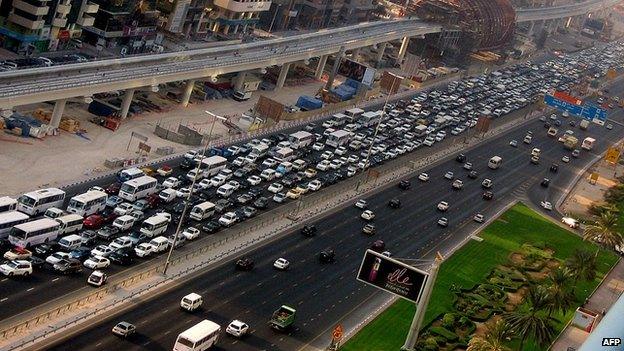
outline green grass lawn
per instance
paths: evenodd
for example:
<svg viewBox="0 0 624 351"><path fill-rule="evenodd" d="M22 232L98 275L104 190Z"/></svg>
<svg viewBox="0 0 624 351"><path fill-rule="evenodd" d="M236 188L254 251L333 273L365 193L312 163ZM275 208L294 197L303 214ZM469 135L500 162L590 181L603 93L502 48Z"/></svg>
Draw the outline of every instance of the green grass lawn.
<svg viewBox="0 0 624 351"><path fill-rule="evenodd" d="M441 314L453 311L454 296L449 289L452 284L465 288L471 288L486 278L493 268L508 261L509 254L515 251L520 251L521 246L526 243L533 244L542 242L555 249L554 257L563 261L578 248L599 249L596 245L584 241L579 237L545 219L524 205L519 204L506 211L501 217L486 228L480 235L484 239L482 242L470 241L452 256L446 259L441 267L425 317L424 326ZM385 351L400 350L412 319L414 308L413 304L401 299L365 327L340 350L353 351ZM601 250L598 257L598 276L594 281L577 283L577 301L579 306L599 283L603 277L617 261L617 255ZM553 315L558 320L557 331L561 330L573 314L572 310L564 315ZM540 350L529 342L523 350Z"/></svg>

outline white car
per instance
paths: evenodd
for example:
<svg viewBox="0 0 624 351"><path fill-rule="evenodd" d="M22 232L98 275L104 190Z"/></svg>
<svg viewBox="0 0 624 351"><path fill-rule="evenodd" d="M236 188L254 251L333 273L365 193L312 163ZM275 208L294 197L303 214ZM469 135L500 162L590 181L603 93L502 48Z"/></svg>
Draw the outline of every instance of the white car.
<svg viewBox="0 0 624 351"><path fill-rule="evenodd" d="M459 179L453 180L452 187L457 190L461 190L463 187L463 181Z"/></svg>
<svg viewBox="0 0 624 351"><path fill-rule="evenodd" d="M162 185L167 188L176 188L180 186L181 185L181 181L178 178L174 177L169 177L163 181Z"/></svg>
<svg viewBox="0 0 624 351"><path fill-rule="evenodd" d="M487 178L482 181L482 187L486 188L487 189L491 188L493 184L491 180L488 178Z"/></svg>
<svg viewBox="0 0 624 351"><path fill-rule="evenodd" d="M322 185L321 181L318 180L314 180L308 183L308 189L312 191L316 191L320 189Z"/></svg>
<svg viewBox="0 0 624 351"><path fill-rule="evenodd" d="M101 256L106 257L110 255L114 250L108 246L106 245L98 245L98 246L91 250L91 252L90 252L92 256Z"/></svg>
<svg viewBox="0 0 624 351"><path fill-rule="evenodd" d="M517 147L518 145L518 144L517 140L511 140L509 143L509 145L513 147Z"/></svg>
<svg viewBox="0 0 624 351"><path fill-rule="evenodd" d="M339 160L337 159L333 159L335 160L332 160L329 166L332 169L336 170L342 167L343 163Z"/></svg>
<svg viewBox="0 0 624 351"><path fill-rule="evenodd" d="M333 152L329 151L326 151L321 154L321 158L325 160L329 160L329 159L333 158L334 155Z"/></svg>
<svg viewBox="0 0 624 351"><path fill-rule="evenodd" d="M50 264L53 265L63 260L66 260L70 258L69 253L63 252L57 252L47 257L45 261Z"/></svg>
<svg viewBox="0 0 624 351"><path fill-rule="evenodd" d="M484 221L484 216L482 214L478 213L473 217L473 220L478 223L483 223Z"/></svg>
<svg viewBox="0 0 624 351"><path fill-rule="evenodd" d="M241 167L247 162L245 158L241 156L238 157L232 161L232 164L236 166Z"/></svg>
<svg viewBox="0 0 624 351"><path fill-rule="evenodd" d="M423 142L423 144L429 147L430 147L435 143L435 139L432 137L427 137Z"/></svg>
<svg viewBox="0 0 624 351"><path fill-rule="evenodd" d="M132 247L133 243L132 239L128 236L123 236L118 238L117 238L110 243L109 245L113 250L117 250L123 248Z"/></svg>
<svg viewBox="0 0 624 351"><path fill-rule="evenodd" d="M316 169L317 169L321 171L325 171L330 167L330 163L331 164L329 160L322 160L316 165Z"/></svg>
<svg viewBox="0 0 624 351"><path fill-rule="evenodd" d="M191 191L190 188L186 187L182 188L181 188L177 190L176 191L176 196L178 197L182 197L186 198L190 195Z"/></svg>
<svg viewBox="0 0 624 351"><path fill-rule="evenodd" d="M159 212L154 215L164 217L166 218L168 222L171 222L172 216L170 213L166 212L162 211L164 212Z"/></svg>
<svg viewBox="0 0 624 351"><path fill-rule="evenodd" d="M135 254L139 257L146 257L150 255L154 252L154 247L152 244L146 243L142 243L140 244L134 248Z"/></svg>
<svg viewBox="0 0 624 351"><path fill-rule="evenodd" d="M212 178L211 179L212 186L216 188L224 184L227 180L226 176L218 175Z"/></svg>
<svg viewBox="0 0 624 351"><path fill-rule="evenodd" d="M114 209L114 213L120 216L126 215L130 213L134 209L132 204L128 203L121 203Z"/></svg>
<svg viewBox="0 0 624 351"><path fill-rule="evenodd" d="M454 177L454 173L451 171L449 171L445 173L444 178L447 179L452 180Z"/></svg>
<svg viewBox="0 0 624 351"><path fill-rule="evenodd" d="M182 233L183 236L186 237L187 240L193 240L200 236L200 230L196 228L192 227L187 227Z"/></svg>
<svg viewBox="0 0 624 351"><path fill-rule="evenodd" d="M449 209L449 205L446 201L442 201L438 203L437 208L438 210L443 211L443 212L448 210Z"/></svg>
<svg viewBox="0 0 624 351"><path fill-rule="evenodd" d="M439 219L437 223L439 226L446 227L448 226L448 219L444 217L443 217Z"/></svg>
<svg viewBox="0 0 624 351"><path fill-rule="evenodd" d="M418 179L424 182L428 181L429 180L429 176L428 174L423 172L424 173L421 173L418 177Z"/></svg>
<svg viewBox="0 0 624 351"><path fill-rule="evenodd" d="M472 163L468 162L466 162L463 166L464 169L467 170L472 170L473 166Z"/></svg>
<svg viewBox="0 0 624 351"><path fill-rule="evenodd" d="M276 193L273 197L272 200L277 203L281 203L285 201L286 197L286 195L282 192L278 192L280 193Z"/></svg>
<svg viewBox="0 0 624 351"><path fill-rule="evenodd" d="M272 193L276 194L282 191L283 191L284 187L282 184L278 183L272 183L268 188L267 190Z"/></svg>
<svg viewBox="0 0 624 351"><path fill-rule="evenodd" d="M361 217L362 218L368 221L370 221L374 219L375 217L375 215L373 211L369 210L364 210L366 211L362 212Z"/></svg>
<svg viewBox="0 0 624 351"><path fill-rule="evenodd" d="M569 156L565 155L567 156L563 156L561 160L563 161L561 162L568 163L570 162L570 160Z"/></svg>
<svg viewBox="0 0 624 351"><path fill-rule="evenodd" d="M273 263L274 268L281 270L287 270L289 267L289 261L283 258L279 258Z"/></svg>
<svg viewBox="0 0 624 351"><path fill-rule="evenodd" d="M105 268L110 266L110 261L108 258L101 256L93 256L83 262L83 264L86 268L93 269L100 269Z"/></svg>
<svg viewBox="0 0 624 351"><path fill-rule="evenodd" d="M249 177L248 176L247 180L250 184L254 186L259 184L262 182L262 178L256 175L253 175Z"/></svg>
<svg viewBox="0 0 624 351"><path fill-rule="evenodd" d="M553 208L552 204L550 202L546 201L541 201L540 203L541 207L545 209L546 210L552 210Z"/></svg>
<svg viewBox="0 0 624 351"><path fill-rule="evenodd" d="M13 260L0 265L0 272L6 276L11 276L20 275L27 276L32 274L32 265L30 261L24 260Z"/></svg>
<svg viewBox="0 0 624 351"><path fill-rule="evenodd" d="M355 163L359 161L359 157L356 155L350 155L347 160L348 160L349 163Z"/></svg>
<svg viewBox="0 0 624 351"><path fill-rule="evenodd" d="M228 227L236 223L238 217L237 217L236 213L232 212L227 212L219 218L218 222L222 225L226 227Z"/></svg>
<svg viewBox="0 0 624 351"><path fill-rule="evenodd" d="M345 147L341 146L341 147L336 148L335 153L336 154L341 156L346 154L347 153L347 149Z"/></svg>
<svg viewBox="0 0 624 351"><path fill-rule="evenodd" d="M236 337L241 337L248 333L249 331L249 326L245 323L239 320L234 320L227 326L226 331L226 333Z"/></svg>
<svg viewBox="0 0 624 351"><path fill-rule="evenodd" d="M202 179L198 184L201 188L205 190L211 187L212 185L212 183L210 179Z"/></svg>
<svg viewBox="0 0 624 351"><path fill-rule="evenodd" d="M363 199L359 199L355 204L355 207L362 209L366 209L367 207L367 201Z"/></svg>
<svg viewBox="0 0 624 351"><path fill-rule="evenodd" d="M321 143L315 143L312 145L312 149L318 151L320 151L324 149L325 147L325 145Z"/></svg>

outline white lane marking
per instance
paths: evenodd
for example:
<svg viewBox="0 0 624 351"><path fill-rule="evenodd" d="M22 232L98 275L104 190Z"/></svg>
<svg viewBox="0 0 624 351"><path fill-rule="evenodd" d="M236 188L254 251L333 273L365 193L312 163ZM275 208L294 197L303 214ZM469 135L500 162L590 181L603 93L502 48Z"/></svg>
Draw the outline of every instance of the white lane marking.
<svg viewBox="0 0 624 351"><path fill-rule="evenodd" d="M33 288L35 287L30 287L32 288L27 289L27 292L29 292L35 289Z"/></svg>
<svg viewBox="0 0 624 351"><path fill-rule="evenodd" d="M55 282L61 278L59 277L52 279L52 282Z"/></svg>
<svg viewBox="0 0 624 351"><path fill-rule="evenodd" d="M1 302L3 302L7 300L8 299L6 296L4 299L3 297L0 301Z"/></svg>

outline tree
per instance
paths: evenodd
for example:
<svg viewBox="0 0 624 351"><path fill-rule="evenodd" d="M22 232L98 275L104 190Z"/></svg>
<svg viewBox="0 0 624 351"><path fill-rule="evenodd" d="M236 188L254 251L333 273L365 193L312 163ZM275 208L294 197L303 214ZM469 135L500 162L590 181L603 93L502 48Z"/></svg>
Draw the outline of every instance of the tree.
<svg viewBox="0 0 624 351"><path fill-rule="evenodd" d="M587 280L587 281L595 279L597 270L596 254L589 252L591 251L577 249L566 261L565 265L570 271L574 277L574 281L583 280Z"/></svg>
<svg viewBox="0 0 624 351"><path fill-rule="evenodd" d="M569 269L565 267L560 267L549 274L552 283L548 289L549 295L551 300L548 308L549 312L549 317L553 312L558 311L564 312L575 304L575 296L573 287L571 285L572 279L572 275Z"/></svg>
<svg viewBox="0 0 624 351"><path fill-rule="evenodd" d="M531 286L529 290L523 304L515 310L504 314L503 316L509 325L512 331L521 338L518 350L522 350L525 342L527 338L531 338L541 347L546 347L555 335L555 330L553 326L554 319L548 315L547 311L550 301L550 297L546 289L541 286Z"/></svg>
<svg viewBox="0 0 624 351"><path fill-rule="evenodd" d="M512 332L505 320L500 319L495 322L491 321L486 323L487 331L483 336L476 336L471 339L468 345L467 351L507 351L511 350L503 344L507 339L512 337Z"/></svg>
<svg viewBox="0 0 624 351"><path fill-rule="evenodd" d="M583 236L584 240L591 241L596 243L608 249L613 250L616 245L621 246L623 242L623 237L617 230L617 224L618 218L612 211L605 211L600 216L598 220L594 223L586 226Z"/></svg>

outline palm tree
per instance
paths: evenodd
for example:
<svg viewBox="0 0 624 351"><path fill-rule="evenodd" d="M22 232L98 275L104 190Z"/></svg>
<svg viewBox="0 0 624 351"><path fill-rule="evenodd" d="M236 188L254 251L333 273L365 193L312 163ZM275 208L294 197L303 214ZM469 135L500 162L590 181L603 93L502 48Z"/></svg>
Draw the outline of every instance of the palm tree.
<svg viewBox="0 0 624 351"><path fill-rule="evenodd" d="M487 330L483 336L476 336L471 339L468 345L467 351L511 351L508 347L504 345L505 341L512 336L512 334L508 324L502 318L494 322L491 321L486 324Z"/></svg>
<svg viewBox="0 0 624 351"><path fill-rule="evenodd" d="M552 272L551 272L549 276L552 282L548 289L549 295L551 300L548 309L550 317L554 311L558 311L564 312L575 304L575 296L573 287L571 285L572 275L569 269L565 267L560 267Z"/></svg>
<svg viewBox="0 0 624 351"><path fill-rule="evenodd" d="M597 263L596 261L597 251L595 255L589 251L577 249L567 260L565 264L570 271L574 277L575 282L582 279L587 281L595 279L597 270Z"/></svg>
<svg viewBox="0 0 624 351"><path fill-rule="evenodd" d="M617 231L617 226L618 216L610 211L605 211L600 216L598 220L594 223L586 226L583 235L584 240L591 241L611 250L617 245L621 246L624 241L621 233Z"/></svg>
<svg viewBox="0 0 624 351"><path fill-rule="evenodd" d="M555 334L555 330L553 326L554 319L548 315L546 311L550 302L550 297L546 289L541 286L531 286L529 290L523 304L516 310L506 313L503 316L509 324L512 331L521 338L518 350L522 350L527 337L533 338L540 347L546 347L553 338Z"/></svg>

